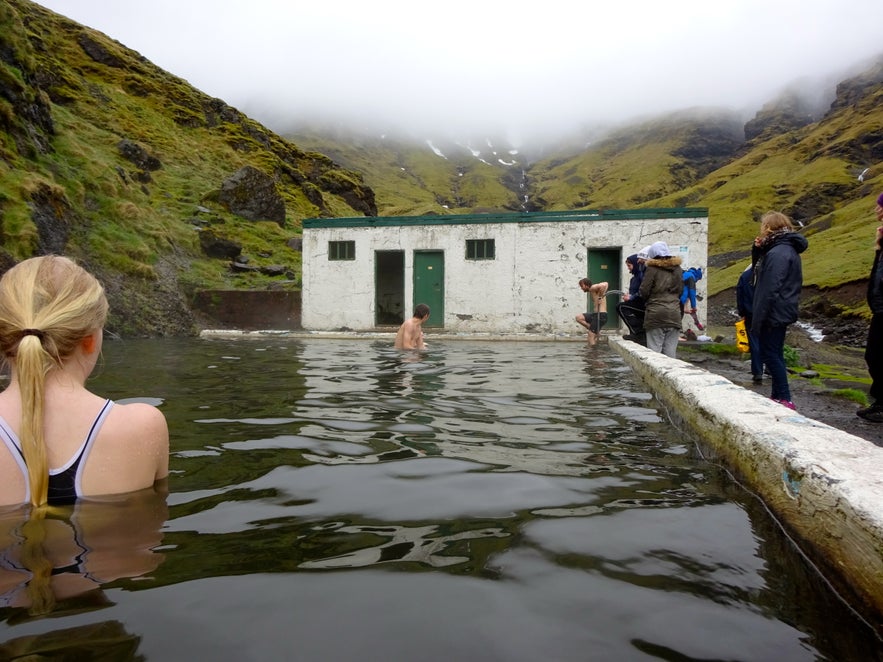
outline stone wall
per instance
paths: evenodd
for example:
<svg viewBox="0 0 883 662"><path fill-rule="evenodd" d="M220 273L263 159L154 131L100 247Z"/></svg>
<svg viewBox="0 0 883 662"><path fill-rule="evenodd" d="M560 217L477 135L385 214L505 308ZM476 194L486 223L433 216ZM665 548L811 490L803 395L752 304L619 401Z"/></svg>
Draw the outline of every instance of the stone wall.
<svg viewBox="0 0 883 662"><path fill-rule="evenodd" d="M274 290L243 291L239 290L208 290L197 293L192 303L193 311L203 328L253 330L294 330L301 329L301 292Z"/></svg>

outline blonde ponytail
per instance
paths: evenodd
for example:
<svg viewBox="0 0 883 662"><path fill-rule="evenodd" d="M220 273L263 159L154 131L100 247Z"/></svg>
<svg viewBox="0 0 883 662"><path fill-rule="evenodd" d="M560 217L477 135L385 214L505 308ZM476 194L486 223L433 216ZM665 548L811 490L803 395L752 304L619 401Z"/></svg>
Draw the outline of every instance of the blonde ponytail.
<svg viewBox="0 0 883 662"><path fill-rule="evenodd" d="M18 344L15 361L17 377L21 396L22 417L19 437L21 441L25 463L28 468L29 490L31 505L38 506L46 502L48 491L48 458L43 429L45 377L51 364L37 336L24 336Z"/></svg>
<svg viewBox="0 0 883 662"><path fill-rule="evenodd" d="M108 306L103 288L93 276L67 258L56 256L43 256L23 261L5 273L0 281L0 352L12 366L21 393L22 417L19 435L29 478L30 501L35 507L46 503L48 492L48 459L43 429L45 378L52 370L61 368L80 342L105 324Z"/></svg>

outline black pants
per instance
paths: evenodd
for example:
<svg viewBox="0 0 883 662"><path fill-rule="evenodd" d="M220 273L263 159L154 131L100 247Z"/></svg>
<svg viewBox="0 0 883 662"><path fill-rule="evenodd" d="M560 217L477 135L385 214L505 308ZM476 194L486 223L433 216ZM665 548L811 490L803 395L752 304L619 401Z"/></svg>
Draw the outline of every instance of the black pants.
<svg viewBox="0 0 883 662"><path fill-rule="evenodd" d="M867 339L865 355L865 359L872 382L868 393L874 401L883 404L883 313L875 313L872 317Z"/></svg>
<svg viewBox="0 0 883 662"><path fill-rule="evenodd" d="M646 344L646 335L643 326L645 310L645 302L640 297L638 297L619 303L616 308L618 314L629 330L629 332L636 340L642 344Z"/></svg>

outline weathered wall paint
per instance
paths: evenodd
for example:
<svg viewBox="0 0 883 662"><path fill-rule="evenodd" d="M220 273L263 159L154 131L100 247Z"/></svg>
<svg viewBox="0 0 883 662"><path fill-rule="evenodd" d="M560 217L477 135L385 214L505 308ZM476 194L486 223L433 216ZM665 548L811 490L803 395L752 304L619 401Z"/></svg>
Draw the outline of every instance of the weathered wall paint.
<svg viewBox="0 0 883 662"><path fill-rule="evenodd" d="M586 297L576 283L587 274L587 258L589 249L620 249L622 260L655 241L666 241L672 248L685 247L689 266L707 267L707 211L692 217L624 218L612 220L576 219L563 215L562 220L538 222L466 222L455 216L448 225L445 218L429 223L372 226L368 220L360 226L327 227L304 225L302 326L308 330L369 330L375 328L374 251L404 250L405 310L410 316L413 303L413 267L415 250L444 250L445 259L445 298L444 331L452 333L571 333L578 329L573 317L586 309ZM466 239L491 239L495 240L496 260L466 260L465 251ZM328 241L355 241L357 259L349 261L328 260ZM622 264L622 281L610 284L611 289L627 290L630 274ZM697 291L704 297L707 291L706 279L699 281ZM704 323L704 307L700 306L700 317Z"/></svg>

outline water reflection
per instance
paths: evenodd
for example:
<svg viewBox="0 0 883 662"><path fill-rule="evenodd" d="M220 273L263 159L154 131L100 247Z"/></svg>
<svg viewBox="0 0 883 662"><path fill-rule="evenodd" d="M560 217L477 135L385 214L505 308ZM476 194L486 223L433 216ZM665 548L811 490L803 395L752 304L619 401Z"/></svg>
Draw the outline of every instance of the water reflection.
<svg viewBox="0 0 883 662"><path fill-rule="evenodd" d="M5 617L12 623L28 618L73 613L112 606L102 590L102 586L124 578L145 580L162 562L164 555L159 550L162 539L161 530L168 517L164 486L130 495L85 501L73 505L54 508L43 514L32 515L29 508L8 508L0 512L0 604L6 610Z"/></svg>
<svg viewBox="0 0 883 662"><path fill-rule="evenodd" d="M99 623L61 629L38 635L31 635L14 638L0 645L0 660L140 660L137 653L141 638L128 632L123 624L117 621L106 621Z"/></svg>
<svg viewBox="0 0 883 662"><path fill-rule="evenodd" d="M756 501L700 455L690 439L669 423L653 397L608 347L566 343L433 342L427 352L401 353L380 342L267 338L230 341L132 341L106 348L107 369L92 387L113 398L132 397L131 374L138 374L140 395L160 404L171 423L173 452L167 516L145 540L162 564L100 585L103 623L111 616L140 638L138 653L146 659L414 659L506 659L770 659L873 659L880 651L879 641L817 579ZM4 611L5 639L46 632L23 604ZM52 564L67 564L78 548L60 545ZM81 625L74 615L57 610L66 625ZM254 627L241 628L244 612Z"/></svg>

